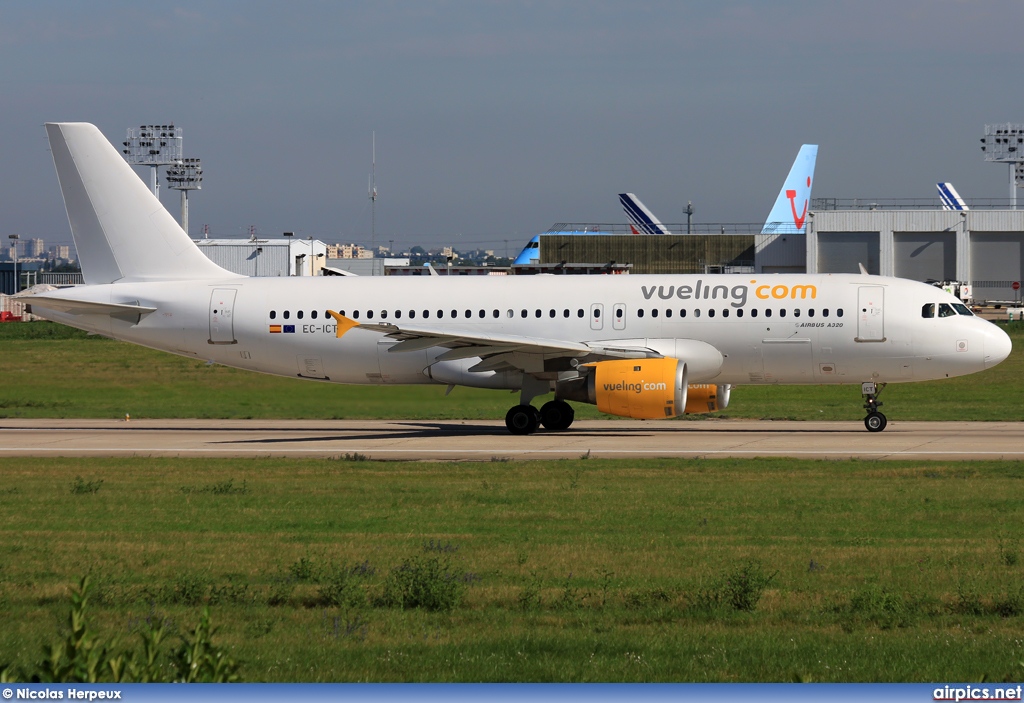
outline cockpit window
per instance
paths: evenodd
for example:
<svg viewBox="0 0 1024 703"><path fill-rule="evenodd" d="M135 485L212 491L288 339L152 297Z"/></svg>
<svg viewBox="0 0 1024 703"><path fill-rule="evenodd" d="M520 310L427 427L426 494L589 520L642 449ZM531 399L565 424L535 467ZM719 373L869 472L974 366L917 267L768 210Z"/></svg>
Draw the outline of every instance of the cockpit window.
<svg viewBox="0 0 1024 703"><path fill-rule="evenodd" d="M922 308L922 318L934 318L935 314L935 303L925 303Z"/></svg>
<svg viewBox="0 0 1024 703"><path fill-rule="evenodd" d="M957 314L951 305L942 302L939 306L939 317L941 318L954 316Z"/></svg>
<svg viewBox="0 0 1024 703"><path fill-rule="evenodd" d="M968 307L960 303L952 304L953 308L961 315L968 316L973 316L974 314Z"/></svg>

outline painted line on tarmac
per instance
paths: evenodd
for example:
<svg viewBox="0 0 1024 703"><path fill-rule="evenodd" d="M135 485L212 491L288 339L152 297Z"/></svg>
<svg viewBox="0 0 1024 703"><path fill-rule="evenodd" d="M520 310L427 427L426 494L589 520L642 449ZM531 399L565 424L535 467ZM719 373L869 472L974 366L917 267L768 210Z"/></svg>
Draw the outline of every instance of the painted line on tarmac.
<svg viewBox="0 0 1024 703"><path fill-rule="evenodd" d="M471 454L490 455L513 454L549 454L556 455L577 454L585 450L591 457L600 454L643 455L661 456L674 455L702 456L717 455L785 456L802 455L829 456L929 456L946 457L964 454L973 457L1024 457L1024 451L906 450L865 451L861 450L836 451L830 450L646 450L579 448L570 450L550 449L522 449L514 450L474 449L454 450L421 448L417 449L385 449L347 446L335 449L316 448L254 449L246 452L225 448L134 448L118 447L100 448L34 447L0 447L0 452L13 453L71 453L75 454L98 453L117 455L131 454L146 455L184 453L224 454L238 456L258 455L263 456L286 454L323 454L347 452L374 454L462 455Z"/></svg>

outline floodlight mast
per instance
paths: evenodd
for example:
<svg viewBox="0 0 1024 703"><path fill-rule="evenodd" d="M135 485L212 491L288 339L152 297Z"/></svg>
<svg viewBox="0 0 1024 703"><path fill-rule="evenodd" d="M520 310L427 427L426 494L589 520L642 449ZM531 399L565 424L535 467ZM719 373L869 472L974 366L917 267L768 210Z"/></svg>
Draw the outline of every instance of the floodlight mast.
<svg viewBox="0 0 1024 703"><path fill-rule="evenodd" d="M981 140L982 144L981 148L984 153L986 161L1008 164L1009 171L1010 209L1016 210L1016 189L1024 186L1024 170L1022 166L1024 162L1024 124L1004 123L1000 124L985 125L985 135Z"/></svg>
<svg viewBox="0 0 1024 703"><path fill-rule="evenodd" d="M150 185L153 194L159 197L158 171L160 166L174 164L182 159L182 130L172 125L141 125L138 130L130 128L127 132L127 137L123 144L122 152L129 164L151 166Z"/></svg>
<svg viewBox="0 0 1024 703"><path fill-rule="evenodd" d="M176 163L169 165L166 175L166 179L170 188L179 190L181 194L181 227L188 234L188 191L193 190L199 190L202 186L203 172L201 166L201 160L197 158L189 158L185 159L179 159Z"/></svg>

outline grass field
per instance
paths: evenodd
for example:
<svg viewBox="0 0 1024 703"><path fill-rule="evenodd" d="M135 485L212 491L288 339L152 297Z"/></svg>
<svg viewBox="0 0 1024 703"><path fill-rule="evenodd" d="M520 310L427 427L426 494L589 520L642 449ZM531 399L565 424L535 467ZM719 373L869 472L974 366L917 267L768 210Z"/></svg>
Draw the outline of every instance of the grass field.
<svg viewBox="0 0 1024 703"><path fill-rule="evenodd" d="M133 417L367 419L501 419L518 398L516 393L459 388L445 398L443 386L402 386L390 387L340 386L271 376L230 369L98 337L52 323L0 324L0 374L0 417L120 418L127 413ZM1006 324L1016 350L1001 365L979 374L936 382L890 385L881 397L890 420L1024 420L1024 403L1018 402L1024 390L1024 323ZM859 421L863 416L859 382L846 386L739 386L734 390L730 407L722 414L729 417ZM575 404L578 418L604 417L591 406Z"/></svg>
<svg viewBox="0 0 1024 703"><path fill-rule="evenodd" d="M196 623L201 605L210 604L219 642L240 662L245 681L853 681L1020 680L1024 675L1024 563L1020 538L1024 469L1019 463L936 464L770 460L484 462L472 464L385 463L355 460L39 459L0 459L0 660L29 668L45 643L56 643L63 634L68 588L89 572L98 585L91 613L96 628L129 644L146 621L160 620L179 633Z"/></svg>

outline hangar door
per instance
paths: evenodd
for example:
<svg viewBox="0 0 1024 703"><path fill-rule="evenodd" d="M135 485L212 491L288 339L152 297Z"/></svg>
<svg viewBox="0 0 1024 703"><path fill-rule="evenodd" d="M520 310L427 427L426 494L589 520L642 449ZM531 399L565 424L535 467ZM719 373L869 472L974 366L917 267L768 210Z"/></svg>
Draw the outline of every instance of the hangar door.
<svg viewBox="0 0 1024 703"><path fill-rule="evenodd" d="M894 232L894 272L897 277L920 281L951 281L956 279L956 234L952 232Z"/></svg>
<svg viewBox="0 0 1024 703"><path fill-rule="evenodd" d="M877 275L879 271L879 248L880 236L878 232L818 232L818 245L817 269L819 273L860 273L859 264L863 264L869 273Z"/></svg>
<svg viewBox="0 0 1024 703"><path fill-rule="evenodd" d="M973 298L978 301L990 300L1007 301L1014 300L1015 296L1011 286L1014 281L1024 280L1024 234L1018 233L972 232L970 236L971 258L971 275L973 286Z"/></svg>

